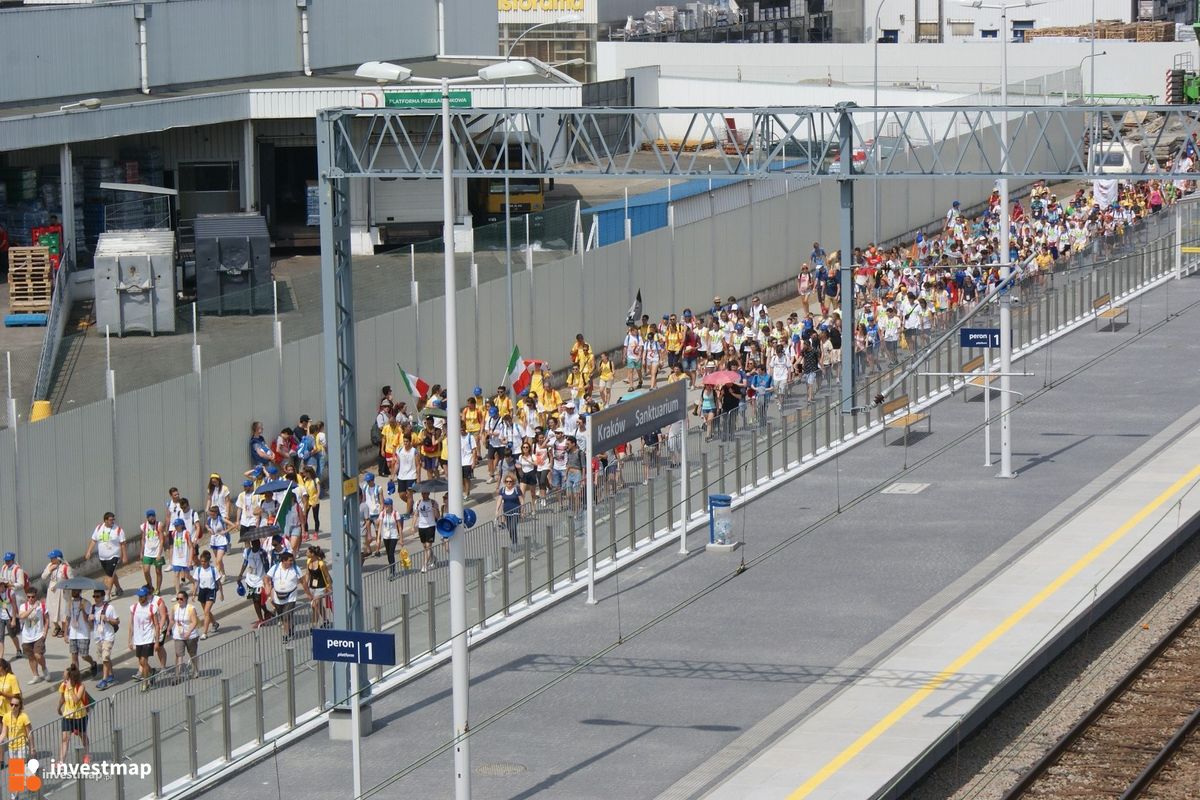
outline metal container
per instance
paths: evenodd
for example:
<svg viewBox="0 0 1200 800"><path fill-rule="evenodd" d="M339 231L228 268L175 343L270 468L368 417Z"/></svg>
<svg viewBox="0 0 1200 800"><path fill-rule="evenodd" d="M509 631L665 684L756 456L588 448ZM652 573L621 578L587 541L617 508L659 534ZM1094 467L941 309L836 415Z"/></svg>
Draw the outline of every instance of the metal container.
<svg viewBox="0 0 1200 800"><path fill-rule="evenodd" d="M197 298L201 313L270 313L274 302L271 275L270 240L265 218L258 214L239 213L197 216L194 224Z"/></svg>
<svg viewBox="0 0 1200 800"><path fill-rule="evenodd" d="M155 229L107 232L100 235L94 258L95 305L97 325L102 330L106 327L118 336L134 331L148 332L152 335L176 332L175 301L175 239L172 231Z"/></svg>

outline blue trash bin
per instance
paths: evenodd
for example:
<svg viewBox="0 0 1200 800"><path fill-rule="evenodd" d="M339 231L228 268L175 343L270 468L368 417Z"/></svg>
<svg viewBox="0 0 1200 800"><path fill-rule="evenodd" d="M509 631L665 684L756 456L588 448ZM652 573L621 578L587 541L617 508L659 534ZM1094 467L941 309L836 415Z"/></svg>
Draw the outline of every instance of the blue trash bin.
<svg viewBox="0 0 1200 800"><path fill-rule="evenodd" d="M726 545L732 543L732 524L731 509L732 499L731 495L714 494L709 496L710 538L710 544Z"/></svg>

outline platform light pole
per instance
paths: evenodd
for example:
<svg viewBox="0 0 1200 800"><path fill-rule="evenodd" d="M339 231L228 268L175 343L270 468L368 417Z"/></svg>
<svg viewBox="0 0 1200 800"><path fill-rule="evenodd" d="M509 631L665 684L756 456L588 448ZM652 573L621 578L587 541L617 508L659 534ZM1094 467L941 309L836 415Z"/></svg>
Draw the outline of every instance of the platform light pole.
<svg viewBox="0 0 1200 800"><path fill-rule="evenodd" d="M507 353L512 353L515 346L515 314L513 294L512 251L509 158L509 141L510 117L506 112L503 135L505 253L506 285L508 310L507 319ZM510 44L505 53L504 62L509 64L515 46L527 35L537 29L553 25L574 23L582 20L582 14L573 13L560 16L552 20L534 25L521 32ZM502 106L507 109L507 76L502 80Z"/></svg>
<svg viewBox="0 0 1200 800"><path fill-rule="evenodd" d="M1010 376L1012 372L1012 292L1009 283L1011 278L1009 185L1007 176L998 180L1000 196L999 245L1001 262L1000 283L1002 290L1000 301L1000 444L1001 450L1000 471L996 477L1005 478L1015 477L1012 468L1011 415L1012 394ZM1000 94L1002 111L1000 117L1001 149L1001 174L1009 171L1008 101L1008 40L1012 37L1008 25L1008 10L1015 8L1024 8L1044 4L1036 0L1007 4L989 4L976 0L965 4L977 9L999 10L1001 15L1001 75Z"/></svg>
<svg viewBox="0 0 1200 800"><path fill-rule="evenodd" d="M528 61L506 62L485 66L476 75L457 78L415 78L408 68L384 62L367 62L358 68L355 75L386 83L410 82L438 85L441 93L440 101L442 148L444 287L447 416L447 467L449 476L460 476L462 472L461 419L458 413L459 405L456 284L454 247L453 144L450 109L450 85L533 75L537 69ZM455 800L471 800L471 783L468 711L469 684L466 604L465 534L461 533L449 538L449 578L453 722L455 745L454 750ZM443 512L462 518L464 499L461 480L448 480L449 508Z"/></svg>
<svg viewBox="0 0 1200 800"><path fill-rule="evenodd" d="M881 155L879 145L880 134L878 117L879 97L879 42L881 37L879 27L882 7L887 0L880 0L875 11L873 32L875 40L873 50L873 121L874 155L872 160L877 174L881 165ZM879 180L875 179L873 183L874 199L874 240L878 243L880 239L881 217Z"/></svg>

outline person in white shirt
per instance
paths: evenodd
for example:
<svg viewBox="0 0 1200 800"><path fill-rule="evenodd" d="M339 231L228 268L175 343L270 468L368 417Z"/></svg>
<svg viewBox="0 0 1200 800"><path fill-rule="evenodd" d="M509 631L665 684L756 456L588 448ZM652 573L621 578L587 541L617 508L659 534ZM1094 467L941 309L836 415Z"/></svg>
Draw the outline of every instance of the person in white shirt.
<svg viewBox="0 0 1200 800"><path fill-rule="evenodd" d="M365 512L363 518L363 538L362 542L364 558L379 554L378 531L378 519L382 509L382 494L380 487L376 485L374 473L366 472L360 488L362 499L362 508Z"/></svg>
<svg viewBox="0 0 1200 800"><path fill-rule="evenodd" d="M0 566L0 581L8 584L15 596L17 602L23 602L25 598L25 588L28 583L28 575L17 561L15 552L5 552L3 562Z"/></svg>
<svg viewBox="0 0 1200 800"><path fill-rule="evenodd" d="M153 569L154 577L153 586L156 593L160 592L162 587L162 570L165 563L164 544L165 532L161 523L157 519L155 509L148 509L145 513L146 520L139 527L142 539L141 564L145 585L151 585L151 573Z"/></svg>
<svg viewBox="0 0 1200 800"><path fill-rule="evenodd" d="M95 528L85 554L84 561L89 560L95 551L105 575L104 581L111 597L119 597L123 591L116 573L119 565L126 563L126 552L125 535L123 529L115 523L115 513L105 512L102 523Z"/></svg>
<svg viewBox="0 0 1200 800"><path fill-rule="evenodd" d="M223 574L223 558L230 544L229 533L230 527L225 517L221 514L218 506L214 505L210 507L208 515L205 521L205 525L210 537L210 548L214 558L217 570Z"/></svg>
<svg viewBox="0 0 1200 800"><path fill-rule="evenodd" d="M17 615L21 628L19 637L22 651L27 659L34 677L29 682L37 683L43 680L50 680L45 658L45 642L48 625L48 614L45 601L40 599L37 588L30 586L25 602L20 605Z"/></svg>
<svg viewBox="0 0 1200 800"><path fill-rule="evenodd" d="M71 590L65 609L66 637L68 641L71 666L78 668L78 660L81 656L89 664L91 669L88 677L94 677L98 671L97 662L90 656L90 646L92 623L92 608L90 603L82 597L82 590Z"/></svg>
<svg viewBox="0 0 1200 800"><path fill-rule="evenodd" d="M395 564L396 558L396 551L403 538L403 517L395 510L393 498L389 497L384 500L384 509L380 516L379 525L389 567L389 579L394 578L396 574Z"/></svg>
<svg viewBox="0 0 1200 800"><path fill-rule="evenodd" d="M189 677L196 677L198 671L195 662L198 648L199 630L199 620L195 607L190 603L187 592L177 592L175 604L171 611L171 634L175 647L175 681L182 680L183 662L186 655L189 669Z"/></svg>
<svg viewBox="0 0 1200 800"><path fill-rule="evenodd" d="M212 473L209 477L207 507L217 506L223 518L229 518L231 511L231 497L228 487L225 486L221 477L218 473Z"/></svg>
<svg viewBox="0 0 1200 800"><path fill-rule="evenodd" d="M7 581L0 577L0 658L4 657L5 647L4 642L5 636L11 639L18 654L21 650L19 635L19 623L17 617L19 603L13 590Z"/></svg>
<svg viewBox="0 0 1200 800"><path fill-rule="evenodd" d="M279 562L268 571L264 579L266 589L273 602L275 614L280 617L284 642L288 641L291 634L291 623L290 612L294 609L300 588L306 594L310 603L313 599L312 591L304 580L302 570L297 566L292 553L284 553Z"/></svg>
<svg viewBox="0 0 1200 800"><path fill-rule="evenodd" d="M161 637L162 621L156 603L151 602L151 590L144 586L136 590L137 599L130 607L130 627L128 635L128 645L130 650L134 652L138 662L138 677L143 692L148 691L150 687L151 670L149 659L154 653Z"/></svg>
<svg viewBox="0 0 1200 800"><path fill-rule="evenodd" d="M243 481L243 491L238 495L235 505L237 520L240 529L240 533L244 534L259 526L260 506L253 491L254 485L253 480L247 479Z"/></svg>
<svg viewBox="0 0 1200 800"><path fill-rule="evenodd" d="M181 584L189 581L193 562L192 557L192 541L184 519L178 518L174 520L170 551L170 564L174 579L174 589L177 595L181 588Z"/></svg>
<svg viewBox="0 0 1200 800"><path fill-rule="evenodd" d="M220 625L215 619L211 609L218 598L223 601L223 587L224 575L219 566L213 566L212 557L208 550L201 553L199 566L195 567L192 572L192 577L196 587L196 596L203 613L203 630L199 638L207 639L210 625L214 632L219 631Z"/></svg>
<svg viewBox="0 0 1200 800"><path fill-rule="evenodd" d="M434 562L433 553L433 546L439 509L437 501L432 500L428 491L422 491L420 500L416 504L416 519L419 539L423 547L424 558L421 572L425 573Z"/></svg>
<svg viewBox="0 0 1200 800"><path fill-rule="evenodd" d="M240 587L239 594L245 594L252 603L258 620L253 627L257 627L267 621L273 616L264 602L263 581L269 567L269 556L263 548L261 539L254 539L243 555L243 561L237 582Z"/></svg>
<svg viewBox="0 0 1200 800"><path fill-rule="evenodd" d="M104 670L101 679L97 684L97 689L104 690L116 682L112 670L112 652L120 619L115 610L106 600L104 590L94 590L91 609L92 639L96 646L98 658Z"/></svg>
<svg viewBox="0 0 1200 800"><path fill-rule="evenodd" d="M199 512L191 507L188 498L180 498L180 513L174 518L184 520L187 533L192 546L192 563L198 560L199 548L205 532Z"/></svg>
<svg viewBox="0 0 1200 800"><path fill-rule="evenodd" d="M407 504L407 515L411 517L413 512L414 496L412 488L417 479L417 467L418 451L412 444L410 436L405 435L403 446L396 451L396 490Z"/></svg>
<svg viewBox="0 0 1200 800"><path fill-rule="evenodd" d="M477 460L477 449L475 435L465 431L460 434L462 461L462 480L464 497L469 497L473 475Z"/></svg>

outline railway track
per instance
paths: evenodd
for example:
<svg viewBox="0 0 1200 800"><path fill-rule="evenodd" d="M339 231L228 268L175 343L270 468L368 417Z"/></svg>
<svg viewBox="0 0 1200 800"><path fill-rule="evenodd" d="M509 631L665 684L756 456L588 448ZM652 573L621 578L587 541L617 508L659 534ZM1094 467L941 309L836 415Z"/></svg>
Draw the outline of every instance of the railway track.
<svg viewBox="0 0 1200 800"><path fill-rule="evenodd" d="M1077 724L1005 794L1005 800L1047 800L1113 798L1161 798L1167 800L1200 797L1200 738L1193 734L1200 725L1200 604L1169 631Z"/></svg>

